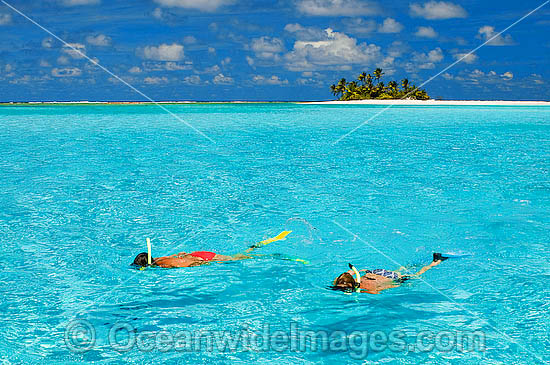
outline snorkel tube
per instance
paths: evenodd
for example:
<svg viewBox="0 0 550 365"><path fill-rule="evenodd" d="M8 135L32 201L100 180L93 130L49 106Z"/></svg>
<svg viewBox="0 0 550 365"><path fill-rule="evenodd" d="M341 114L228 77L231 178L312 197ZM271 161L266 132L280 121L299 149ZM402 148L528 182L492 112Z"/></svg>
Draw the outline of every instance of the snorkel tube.
<svg viewBox="0 0 550 365"><path fill-rule="evenodd" d="M150 239L148 238L146 238L148 253L148 265L151 265L152 263L151 245Z"/></svg>
<svg viewBox="0 0 550 365"><path fill-rule="evenodd" d="M147 265L140 267L139 270L144 270L148 267L152 265L152 254L151 243L150 238L146 238L147 248Z"/></svg>
<svg viewBox="0 0 550 365"><path fill-rule="evenodd" d="M354 272L355 280L356 284L353 290L355 291L353 292L360 292L361 275L360 274L356 267L350 263L348 263L349 268Z"/></svg>

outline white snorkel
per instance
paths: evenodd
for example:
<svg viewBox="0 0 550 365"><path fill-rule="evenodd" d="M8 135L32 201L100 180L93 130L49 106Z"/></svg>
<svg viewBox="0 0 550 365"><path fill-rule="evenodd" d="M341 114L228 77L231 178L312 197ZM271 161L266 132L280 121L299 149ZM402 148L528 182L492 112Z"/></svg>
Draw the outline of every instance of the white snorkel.
<svg viewBox="0 0 550 365"><path fill-rule="evenodd" d="M356 292L360 292L361 275L360 274L356 267L350 263L348 265L349 267L354 273L355 278L354 278L356 282L356 286L354 287L354 291Z"/></svg>
<svg viewBox="0 0 550 365"><path fill-rule="evenodd" d="M151 242L149 238L146 238L148 253L148 265L151 265L152 263Z"/></svg>

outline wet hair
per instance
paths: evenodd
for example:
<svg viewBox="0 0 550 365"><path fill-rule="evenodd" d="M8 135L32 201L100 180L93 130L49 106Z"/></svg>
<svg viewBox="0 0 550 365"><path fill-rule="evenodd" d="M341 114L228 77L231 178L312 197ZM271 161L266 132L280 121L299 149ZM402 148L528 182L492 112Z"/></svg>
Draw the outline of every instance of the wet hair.
<svg viewBox="0 0 550 365"><path fill-rule="evenodd" d="M138 266L141 267L145 267L149 266L148 263L148 253L144 252L143 252L139 254L135 257L135 258L132 265ZM154 260L152 257L152 265L154 264Z"/></svg>
<svg viewBox="0 0 550 365"><path fill-rule="evenodd" d="M355 289L357 285L356 281L350 273L346 272L342 274L334 281L334 283L332 287L333 290L350 291Z"/></svg>

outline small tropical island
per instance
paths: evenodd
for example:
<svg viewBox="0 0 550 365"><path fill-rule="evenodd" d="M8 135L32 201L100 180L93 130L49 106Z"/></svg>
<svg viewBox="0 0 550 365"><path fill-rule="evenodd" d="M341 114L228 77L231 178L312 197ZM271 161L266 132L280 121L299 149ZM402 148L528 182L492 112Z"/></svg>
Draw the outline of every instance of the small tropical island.
<svg viewBox="0 0 550 365"><path fill-rule="evenodd" d="M430 98L426 91L418 88L406 78L401 81L401 88L397 81L391 81L386 85L381 79L384 74L382 68L376 68L372 75L364 72L359 75L356 81L347 82L344 77L336 84L330 86L331 92L338 97L340 101L359 100L393 100L397 99L412 100L429 100Z"/></svg>

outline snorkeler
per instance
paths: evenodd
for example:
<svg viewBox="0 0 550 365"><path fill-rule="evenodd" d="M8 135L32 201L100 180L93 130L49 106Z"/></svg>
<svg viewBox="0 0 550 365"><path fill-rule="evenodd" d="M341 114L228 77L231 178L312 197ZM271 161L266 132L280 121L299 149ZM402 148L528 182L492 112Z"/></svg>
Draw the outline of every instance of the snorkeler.
<svg viewBox="0 0 550 365"><path fill-rule="evenodd" d="M398 271L405 268L401 267L396 271L388 271L384 269L366 270L357 270L353 265L349 264L350 270L340 275L333 283L332 289L350 292L364 292L372 294L378 294L384 290L400 286L403 282L421 274L438 265L448 258L439 253L433 253L433 260L430 264L425 266L414 275L403 275ZM362 277L360 272L366 273Z"/></svg>
<svg viewBox="0 0 550 365"><path fill-rule="evenodd" d="M206 264L209 262L217 262L241 260L250 258L250 257L242 254L238 254L233 256L220 255L213 252L203 251L195 251L197 252L188 253L182 252L168 256L159 257L151 259L151 264L148 263L148 253L144 252L137 255L132 264L140 267L153 266L164 268L177 268L198 266Z"/></svg>
<svg viewBox="0 0 550 365"><path fill-rule="evenodd" d="M168 256L164 256L155 258L151 257L151 247L150 240L147 238L148 252L143 252L137 255L133 261L133 265L143 268L149 266L155 266L163 268L178 268L199 266L207 264L210 262L222 262L242 260L252 258L242 253L231 256L223 255L207 251L197 251L189 253L182 252ZM256 249L264 246L270 243L285 239L287 235L292 231L283 231L277 236L264 240L249 247L244 253L249 253ZM291 261L306 262L305 260L295 259ZM284 257L281 259L289 259Z"/></svg>

